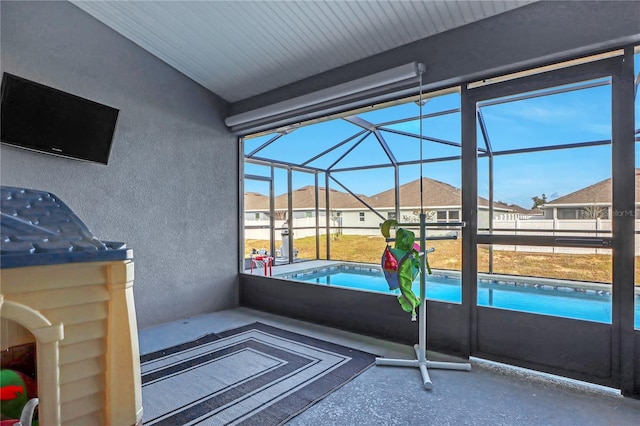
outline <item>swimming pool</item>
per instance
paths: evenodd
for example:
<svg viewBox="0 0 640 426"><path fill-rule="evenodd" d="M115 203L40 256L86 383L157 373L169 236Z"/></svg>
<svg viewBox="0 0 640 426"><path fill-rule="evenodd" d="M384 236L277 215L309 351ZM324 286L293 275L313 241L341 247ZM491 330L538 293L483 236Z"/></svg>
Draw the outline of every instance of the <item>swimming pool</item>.
<svg viewBox="0 0 640 426"><path fill-rule="evenodd" d="M529 278L522 281L514 281L519 277L512 277L507 280L488 275L479 277L478 294L478 305L592 321L611 324L611 293L596 284L579 288L567 281L543 279L536 281ZM381 270L373 266L339 264L334 266L273 276L318 284L391 294L399 294L399 290L389 290ZM461 303L461 284L459 274L434 271L426 280L426 295L427 299L457 303ZM640 296L636 296L635 311L635 328L640 328ZM419 280L415 280L412 287L415 293L419 295Z"/></svg>

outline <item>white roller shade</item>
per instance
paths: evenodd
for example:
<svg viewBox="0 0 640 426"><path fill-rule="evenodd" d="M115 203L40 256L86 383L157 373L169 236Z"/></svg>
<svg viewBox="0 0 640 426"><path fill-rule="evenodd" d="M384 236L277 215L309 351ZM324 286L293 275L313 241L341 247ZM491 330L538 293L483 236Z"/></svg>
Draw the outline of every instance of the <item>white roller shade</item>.
<svg viewBox="0 0 640 426"><path fill-rule="evenodd" d="M406 91L414 91L418 84L406 90L407 85L417 82L417 78L424 70L424 65L414 62L321 90L246 112L227 117L224 122L235 133L248 133L310 119L375 102L388 99L400 95L404 95ZM406 88L401 92L390 92L395 88Z"/></svg>

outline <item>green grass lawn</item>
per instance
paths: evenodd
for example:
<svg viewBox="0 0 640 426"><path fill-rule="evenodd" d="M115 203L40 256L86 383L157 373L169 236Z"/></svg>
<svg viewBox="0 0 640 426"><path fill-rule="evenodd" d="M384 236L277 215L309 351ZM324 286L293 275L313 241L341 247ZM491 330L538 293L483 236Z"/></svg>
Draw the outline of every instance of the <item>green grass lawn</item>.
<svg viewBox="0 0 640 426"><path fill-rule="evenodd" d="M498 250L493 251L493 272L496 273L608 283L612 283L612 256L608 254L578 254L544 253ZM378 264L386 243L382 236L339 235L331 238L331 260L338 260ZM444 241L428 241L427 246L435 248L435 252L429 254L429 263L433 269L461 270L461 240ZM299 258L316 259L316 239L312 237L294 239ZM489 249L485 247L478 247L478 272L488 272L489 258ZM251 249L268 248L268 241L246 240L245 249L247 256ZM326 259L326 236L320 236L320 259ZM640 282L640 259L636 259L635 280L637 286ZM276 248L282 244L278 240Z"/></svg>

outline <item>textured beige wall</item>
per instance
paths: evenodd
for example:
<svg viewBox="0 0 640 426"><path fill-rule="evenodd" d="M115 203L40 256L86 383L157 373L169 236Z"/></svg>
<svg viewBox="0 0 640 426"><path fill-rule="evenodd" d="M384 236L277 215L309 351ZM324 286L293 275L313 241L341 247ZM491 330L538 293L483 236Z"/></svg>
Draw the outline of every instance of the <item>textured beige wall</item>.
<svg viewBox="0 0 640 426"><path fill-rule="evenodd" d="M108 166L44 155L0 144L1 184L53 192L70 207L100 240L125 242L133 250L136 264L136 296L139 326L145 327L201 313L230 308L237 305L238 152L236 138L229 134L222 120L227 105L214 95L68 2L1 2L1 62L0 69L116 108L120 111Z"/></svg>

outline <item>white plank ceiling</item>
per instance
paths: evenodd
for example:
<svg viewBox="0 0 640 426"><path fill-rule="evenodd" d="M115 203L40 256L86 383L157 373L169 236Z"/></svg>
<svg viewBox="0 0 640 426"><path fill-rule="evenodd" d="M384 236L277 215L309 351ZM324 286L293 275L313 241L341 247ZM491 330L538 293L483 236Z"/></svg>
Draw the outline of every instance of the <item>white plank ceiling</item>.
<svg viewBox="0 0 640 426"><path fill-rule="evenodd" d="M211 91L230 102L235 102L432 35L529 4L532 0L418 1L383 0L377 1L294 1L272 0L244 1L86 1L70 0L77 6Z"/></svg>

